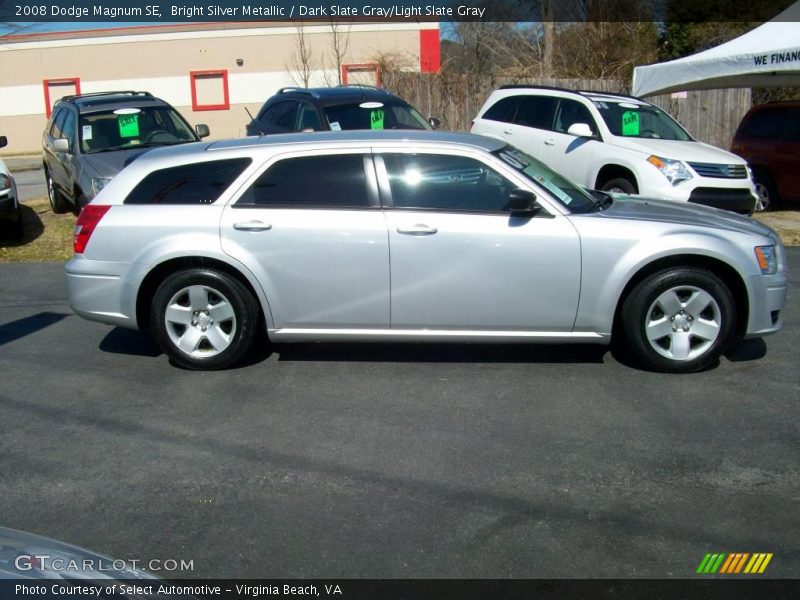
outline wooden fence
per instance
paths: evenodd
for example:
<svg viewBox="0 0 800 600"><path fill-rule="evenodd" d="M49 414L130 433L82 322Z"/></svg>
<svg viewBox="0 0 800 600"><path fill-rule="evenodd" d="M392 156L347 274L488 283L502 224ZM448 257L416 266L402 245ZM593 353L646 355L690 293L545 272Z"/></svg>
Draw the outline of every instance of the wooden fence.
<svg viewBox="0 0 800 600"><path fill-rule="evenodd" d="M472 78L467 76L447 74L427 74L397 71L383 73L383 85L389 90L408 101L427 116L435 116L442 120L442 129L452 131L469 131L472 121L493 89L505 84L524 83L517 80L509 79ZM722 148L728 148L739 122L751 105L751 89L731 89L689 92L683 97L677 97L670 94L646 98L671 114L697 139ZM565 88L627 93L630 89L627 81L611 79L536 79L523 82L530 84Z"/></svg>

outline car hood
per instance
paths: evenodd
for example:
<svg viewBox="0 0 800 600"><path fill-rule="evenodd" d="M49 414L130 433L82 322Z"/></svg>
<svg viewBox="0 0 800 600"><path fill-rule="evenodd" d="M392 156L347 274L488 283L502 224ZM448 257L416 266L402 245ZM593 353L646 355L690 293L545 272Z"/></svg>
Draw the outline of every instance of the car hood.
<svg viewBox="0 0 800 600"><path fill-rule="evenodd" d="M628 138L615 136L612 143L617 146L632 149L650 155L655 155L663 158L693 162L699 162L723 164L746 164L745 160L730 152L701 142L655 139Z"/></svg>
<svg viewBox="0 0 800 600"><path fill-rule="evenodd" d="M140 570L126 567L113 559L76 546L48 538L0 526L0 579L19 578L50 579L157 579L152 575ZM92 568L84 568L90 564Z"/></svg>
<svg viewBox="0 0 800 600"><path fill-rule="evenodd" d="M144 148L142 149L132 149L118 150L107 152L101 152L84 155L84 163L90 173L95 177L108 178L112 178L134 160L152 148Z"/></svg>
<svg viewBox="0 0 800 600"><path fill-rule="evenodd" d="M614 201L612 205L601 213L595 213L611 218L631 220L653 221L720 229L744 233L768 236L773 232L770 228L754 219L723 210L690 203L682 203L671 201L618 195L614 195Z"/></svg>

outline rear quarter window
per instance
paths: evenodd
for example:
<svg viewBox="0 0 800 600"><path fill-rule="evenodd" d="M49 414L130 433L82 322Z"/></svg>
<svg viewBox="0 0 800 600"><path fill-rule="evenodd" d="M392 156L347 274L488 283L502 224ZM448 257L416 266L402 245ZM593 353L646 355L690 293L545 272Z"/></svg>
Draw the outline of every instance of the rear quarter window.
<svg viewBox="0 0 800 600"><path fill-rule="evenodd" d="M195 163L158 170L147 175L131 192L125 200L123 204L213 204L233 182L252 162L249 157L232 159Z"/></svg>

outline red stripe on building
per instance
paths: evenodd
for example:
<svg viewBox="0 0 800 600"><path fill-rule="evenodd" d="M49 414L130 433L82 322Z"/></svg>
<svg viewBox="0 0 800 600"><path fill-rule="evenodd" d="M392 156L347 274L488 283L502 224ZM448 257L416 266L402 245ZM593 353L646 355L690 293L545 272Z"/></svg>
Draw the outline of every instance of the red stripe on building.
<svg viewBox="0 0 800 600"><path fill-rule="evenodd" d="M420 41L420 72L435 73L439 71L441 63L439 29L425 29L419 31Z"/></svg>

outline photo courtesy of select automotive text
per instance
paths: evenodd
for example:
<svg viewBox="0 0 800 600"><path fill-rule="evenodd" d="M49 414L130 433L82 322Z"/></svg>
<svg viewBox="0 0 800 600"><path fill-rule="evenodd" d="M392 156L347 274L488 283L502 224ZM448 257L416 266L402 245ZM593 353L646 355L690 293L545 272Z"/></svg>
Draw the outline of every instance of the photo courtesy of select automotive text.
<svg viewBox="0 0 800 600"><path fill-rule="evenodd" d="M0 0L0 600L328 598L332 600L796 600L800 590L800 0Z"/></svg>

